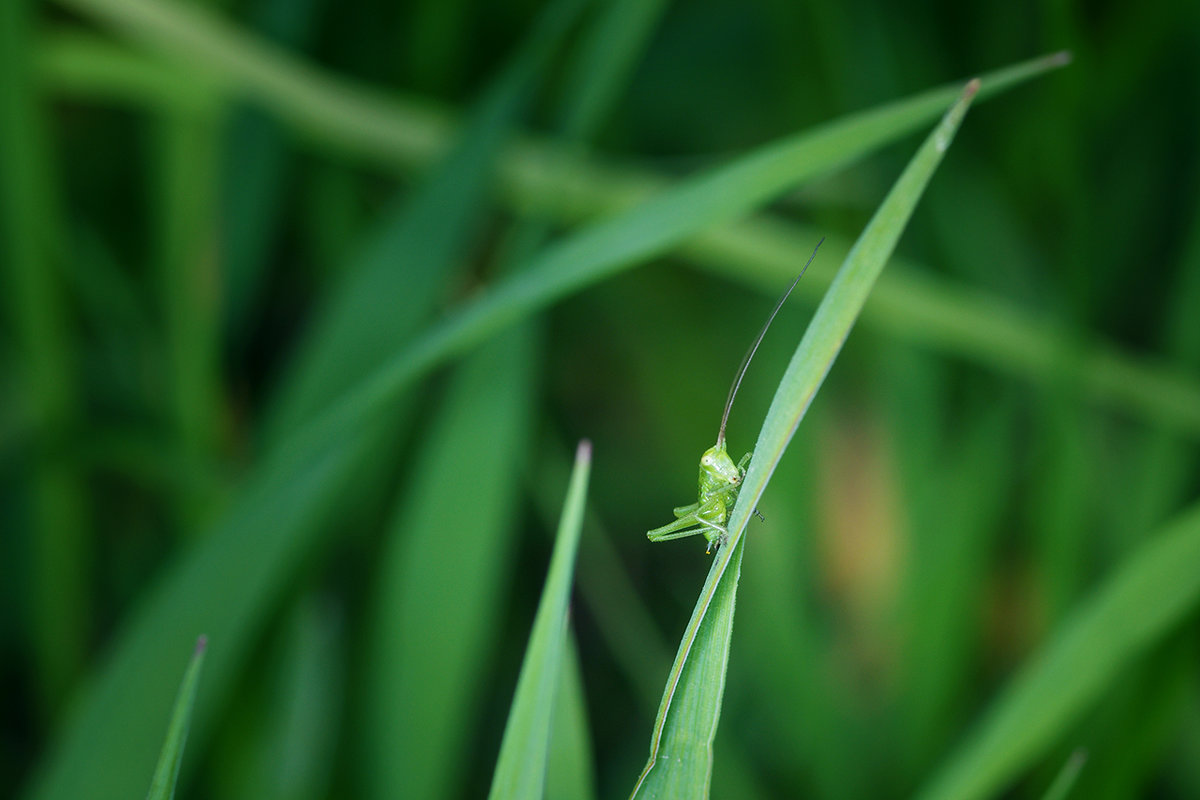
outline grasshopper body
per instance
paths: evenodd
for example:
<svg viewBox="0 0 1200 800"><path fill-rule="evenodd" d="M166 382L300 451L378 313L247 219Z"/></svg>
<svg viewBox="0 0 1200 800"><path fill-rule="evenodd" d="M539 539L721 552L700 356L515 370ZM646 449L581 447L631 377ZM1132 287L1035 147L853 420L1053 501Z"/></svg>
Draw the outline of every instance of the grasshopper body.
<svg viewBox="0 0 1200 800"><path fill-rule="evenodd" d="M753 454L748 453L736 464L728 454L724 434L732 403L751 360L771 323L815 256L823 238L804 267L781 297L741 363L727 398L716 444L704 452L700 460L698 502L674 508L675 521L646 532L650 541L658 542L702 534L708 543L707 553L724 545L728 538L727 523Z"/></svg>

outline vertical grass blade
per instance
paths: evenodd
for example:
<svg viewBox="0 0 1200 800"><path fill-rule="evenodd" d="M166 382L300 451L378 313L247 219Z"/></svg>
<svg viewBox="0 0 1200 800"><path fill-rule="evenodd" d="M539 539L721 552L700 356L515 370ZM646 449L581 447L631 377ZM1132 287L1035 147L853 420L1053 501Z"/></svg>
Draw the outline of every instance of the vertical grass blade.
<svg viewBox="0 0 1200 800"><path fill-rule="evenodd" d="M30 522L24 547L29 552L31 633L40 713L48 720L56 715L82 665L89 633L91 601L87 575L92 548L89 536L86 486L79 466L63 455L63 447L80 428L81 407L65 293L59 282L59 269L52 256L54 243L67 240L60 223L51 142L33 69L35 16L41 5L30 0L8 0L0 5L0 283L7 333L11 338L22 385L19 391L22 421L30 427L29 467L21 481Z"/></svg>
<svg viewBox="0 0 1200 800"><path fill-rule="evenodd" d="M207 644L207 637L201 636L197 641L193 654L180 686L171 717L166 738L153 777L146 800L171 800L174 796L184 749L191 721L193 707ZM115 730L113 735L120 735Z"/></svg>
<svg viewBox="0 0 1200 800"><path fill-rule="evenodd" d="M545 800L596 800L594 767L592 761L592 745L582 676L577 645L573 636L569 636L560 673L560 680L555 700L552 733L548 757Z"/></svg>
<svg viewBox="0 0 1200 800"><path fill-rule="evenodd" d="M210 109L197 110L179 106L163 109L158 121L157 213L159 302L164 323L165 357L170 396L166 415L174 425L173 436L187 475L212 475L219 451L223 397L220 374L221 297L222 269L217 218L217 198L221 135L218 118ZM181 485L174 503L177 530L191 536L214 514L213 488L193 480Z"/></svg>
<svg viewBox="0 0 1200 800"><path fill-rule="evenodd" d="M1200 506L1195 506L1138 550L1068 618L1042 650L1030 660L960 747L953 753L917 797L921 800L974 800L995 796L1050 748L1084 710L1096 703L1122 670L1195 608L1200 600Z"/></svg>
<svg viewBox="0 0 1200 800"><path fill-rule="evenodd" d="M752 460L729 521L730 542L715 559L672 666L652 734L649 759L632 792L635 798L708 797L712 768L712 745L720 712L746 524L803 415L845 341L875 281L890 256L917 203L947 149L980 85L973 80L910 162L849 253L797 349L775 395L759 435Z"/></svg>
<svg viewBox="0 0 1200 800"><path fill-rule="evenodd" d="M528 329L522 329L490 343L456 370L415 462L422 466L399 494L378 563L378 593L373 605L365 680L364 747L361 760L364 796L381 800L398 796L420 800L433 800L462 792L460 763L466 757L482 688L486 683L506 585L511 578L512 532L522 472L521 457L529 436L534 363Z"/></svg>
<svg viewBox="0 0 1200 800"><path fill-rule="evenodd" d="M541 798L544 786L552 714L567 637L567 614L574 564L580 536L591 458L591 444L585 440L579 445L546 582L533 627L504 734L489 796L493 800Z"/></svg>

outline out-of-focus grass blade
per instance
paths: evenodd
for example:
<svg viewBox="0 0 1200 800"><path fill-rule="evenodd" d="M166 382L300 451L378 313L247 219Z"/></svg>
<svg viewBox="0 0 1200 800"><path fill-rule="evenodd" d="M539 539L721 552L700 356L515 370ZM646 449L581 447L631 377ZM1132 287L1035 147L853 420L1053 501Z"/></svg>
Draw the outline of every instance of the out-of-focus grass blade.
<svg viewBox="0 0 1200 800"><path fill-rule="evenodd" d="M1067 760L1053 782L1048 788L1042 800L1066 800L1077 781L1081 771L1087 760L1087 751L1082 749L1076 749Z"/></svg>
<svg viewBox="0 0 1200 800"><path fill-rule="evenodd" d="M917 796L922 800L967 800L994 796L1054 744L1083 711L1099 700L1123 667L1156 642L1200 602L1200 508L1195 506L1136 552L1062 624L1050 642L1031 659L955 753Z"/></svg>
<svg viewBox="0 0 1200 800"><path fill-rule="evenodd" d="M285 178L292 153L281 126L257 108L241 108L230 118L225 153L221 223L224 234L227 289L225 293L227 327L234 342L244 342L250 322L250 313L256 306L268 264L268 247L277 235L285 198ZM312 39L320 3L316 0L258 0L252 7L252 13L259 29L277 43L301 52Z"/></svg>
<svg viewBox="0 0 1200 800"><path fill-rule="evenodd" d="M1017 463L1016 405L1004 397L996 397L991 407L974 415L967 433L948 447L923 447L925 458L913 458L904 468L910 517L905 561L908 565L896 619L904 643L898 683L898 747L910 786L926 775L959 726L981 642L978 621L983 613L989 561L1005 502L1010 499ZM900 399L896 404L907 417L912 406ZM904 426L897 424L898 438L904 439Z"/></svg>
<svg viewBox="0 0 1200 800"><path fill-rule="evenodd" d="M13 351L18 382L12 389L13 409L6 409L5 417L19 407L31 446L24 454L29 468L18 470L22 501L28 506L29 526L20 548L28 553L29 597L22 602L30 611L27 628L32 640L34 681L38 709L47 721L56 716L82 666L91 623L87 573L91 557L85 477L78 465L63 457L62 444L80 429L81 404L66 301L52 247L67 236L61 224L52 143L34 70L34 33L40 5L30 0L11 0L0 5L0 274L7 334L12 337Z"/></svg>
<svg viewBox="0 0 1200 800"><path fill-rule="evenodd" d="M255 677L265 688L263 723L252 731L250 742L236 736L227 745L236 749L244 769L233 771L232 786L217 785L214 794L232 800L316 800L328 796L340 739L340 728L344 710L345 662L345 624L335 598L311 592L296 604L285 627L285 637L279 652L273 655L265 676Z"/></svg>
<svg viewBox="0 0 1200 800"><path fill-rule="evenodd" d="M201 635L196 643L193 655L181 683L169 724L168 730L146 800L171 800L174 796L185 744L190 726L193 707L207 644L207 638ZM119 738L119 729L112 732Z"/></svg>
<svg viewBox="0 0 1200 800"><path fill-rule="evenodd" d="M161 110L157 121L156 202L158 305L164 325L165 363L169 395L165 416L174 424L173 436L185 474L212 476L220 447L221 419L224 410L220 371L221 298L217 289L223 272L217 220L217 180L221 137L217 117L188 107L169 106ZM201 481L190 481L178 486L172 506L176 513L175 526L186 535L192 535L217 512L216 488Z"/></svg>
<svg viewBox="0 0 1200 800"><path fill-rule="evenodd" d="M495 159L527 101L537 74L577 12L580 0L561 0L547 11L517 57L477 106L472 130L415 198L400 201L389 226L366 248L353 275L317 317L291 370L270 422L271 439L291 432L386 361L398 344L412 336L434 302L449 266L462 256L469 244L469 233L480 218Z"/></svg>
<svg viewBox="0 0 1200 800"><path fill-rule="evenodd" d="M576 552L578 548L591 461L591 444L585 441L579 445L545 586L536 616L505 730L489 796L490 800L538 798L543 795L553 705L559 682L559 673L567 638L567 612Z"/></svg>
<svg viewBox="0 0 1200 800"><path fill-rule="evenodd" d="M910 162L853 247L810 324L785 373L762 426L748 470L728 524L730 539L714 562L686 630L668 680L652 735L649 760L634 788L633 798L707 797L712 773L712 744L721 707L737 583L740 572L745 526L782 454L842 346L928 182L942 158L980 85L973 80Z"/></svg>
<svg viewBox="0 0 1200 800"><path fill-rule="evenodd" d="M373 649L367 673L366 746L363 781L368 797L430 799L454 795L470 740L478 697L476 688L485 685L503 591L508 581L516 497L528 439L530 402L539 337L531 324L504 333L461 364L432 425L433 435L418 461L424 465L413 484L400 495L380 565L382 584L369 646ZM606 5L587 29L585 54L608 46L631 58L643 48L660 2L624 0ZM594 84L610 88L622 73L609 63L597 63L593 69L573 71L574 79L564 86L565 106L560 116L564 138L577 144L596 122L581 118L578 99L595 96ZM501 244L498 272L502 274L525 262L545 236L546 224L525 220ZM643 9L642 25L621 27L614 37L610 19L626 19L630 5ZM464 487L471 487L470 522L446 514L446 508L460 506Z"/></svg>
<svg viewBox="0 0 1200 800"><path fill-rule="evenodd" d="M434 328L333 407L308 432L314 442L338 435L339 430L366 416L389 401L403 387L438 364L465 351L507 326L564 296L677 246L706 227L717 225L749 211L797 181L843 165L908 129L914 110L904 105L905 115L889 110L856 115L763 147L726 166L680 184L633 209L591 227L542 252L520 274L506 280Z"/></svg>
<svg viewBox="0 0 1200 800"><path fill-rule="evenodd" d="M596 796L595 772L592 760L592 746L583 682L575 636L568 636L561 669L559 686L554 706L545 791L545 800L593 800Z"/></svg>
<svg viewBox="0 0 1200 800"><path fill-rule="evenodd" d="M458 784L481 687L485 684L510 557L514 550L510 533L521 473L520 457L529 436L533 359L528 331L522 330L491 343L457 370L424 446L416 457L421 466L399 499L378 566L379 594L370 631L362 778L367 798L405 797L422 800L452 796L463 787Z"/></svg>
<svg viewBox="0 0 1200 800"><path fill-rule="evenodd" d="M111 658L33 778L30 794L38 798L129 797L138 775L148 773L157 743L154 712L171 692L161 653L163 645L179 638L179 629L206 629L223 644L210 659L207 680L215 708L231 685L247 648L298 565L321 543L326 516L364 476L355 472L371 449L387 443L371 437L381 420L375 416L350 433L300 453L285 447L268 450L223 518L207 533L202 544L175 564L134 613ZM367 257L380 259L359 267L367 276L351 280L351 292L364 286L387 292L383 300L392 303L376 316L337 306L323 317L326 332L348 346L362 341L367 323L393 324L405 282L379 272L397 265L383 260L407 249L415 259L416 272L443 274L458 256L487 187L486 174L497 148L514 124L540 64L565 34L574 0L551 9L482 103L477 122L453 157L405 212L394 216ZM374 367L360 351L340 351L344 363L325 351L300 356L296 389L285 393L276 420L281 431L300 423L330 396ZM193 741L203 735L207 709L199 710ZM120 728L122 737L103 737L98 731ZM396 406L384 410L394 420ZM420 305L406 307L419 316ZM388 353L370 350L379 359Z"/></svg>
<svg viewBox="0 0 1200 800"><path fill-rule="evenodd" d="M918 343L1044 383L1062 379L1062 355L1074 346L1064 330L999 299L921 274L923 270L898 265L883 277L864 314L863 322ZM528 143L512 150L503 161L502 177L508 203L524 213L570 222L590 219L632 206L670 185L666 179L649 173L612 169ZM1200 383L1190 374L1138 359L1110 345L1098 344L1079 351L1077 381L1093 397L1193 436L1200 434ZM167 77L179 71L83 37L57 35L45 44L42 61L47 76L57 88L93 95L161 103L203 92L194 74L174 88ZM735 279L762 284L772 292L806 254L815 230L771 219L758 219L700 232L683 245L683 255L692 262ZM391 98L376 109L390 135L372 151L370 142L357 143L378 159L413 169L440 155L451 124L445 115ZM958 89L945 86L849 119L875 124L881 120L867 117L885 111L897 137L934 118ZM982 75L981 99L1067 62L1065 54L1055 54ZM817 296L832 275L818 263L797 291ZM209 69L209 92L227 72L224 63L196 65ZM344 112L318 117L321 125L346 126ZM290 86L266 105L288 104L298 88ZM826 248L835 252L848 250L848 243L831 236ZM353 88L339 85L340 96L357 96ZM271 87L274 82L257 78L250 83ZM248 78L236 70L230 77Z"/></svg>
<svg viewBox="0 0 1200 800"><path fill-rule="evenodd" d="M915 268L896 269L883 277L863 316L863 322L919 343L1045 383L1061 378L1061 356L1070 346L1062 330L1000 300L923 275ZM508 202L522 212L573 223L626 208L665 188L669 182L656 175L602 167L533 145L523 145L504 158L502 174ZM1092 396L1191 434L1200 433L1200 385L1193 376L1134 358L1110 346L1098 345L1081 352L1077 379ZM82 37L56 35L44 49L44 67L57 88L158 103L199 91L194 77L173 91L158 60L139 58ZM686 259L733 278L762 284L773 293L817 234L810 228L760 219L699 232L682 245ZM390 134L373 153L377 158L411 167L423 165L440 153L450 124L444 115L391 99L382 103L375 118ZM843 121L871 129L884 123L895 124L894 138L931 119L951 100L956 89L945 86ZM1065 63L1066 54L1054 54L983 75L981 99ZM197 64L213 81L227 74L270 90L276 81L247 75L221 61ZM817 264L797 293L818 293L832 274ZM288 80L268 106L287 105L296 92L308 92ZM319 124L344 125L344 113L312 114ZM825 247L835 253L849 248L833 236ZM181 48L191 45L168 31L163 34ZM340 96L357 96L354 89L338 85ZM852 124L846 142L862 139Z"/></svg>
<svg viewBox="0 0 1200 800"><path fill-rule="evenodd" d="M203 7L174 2L139 0L58 0L59 4L112 25L150 49L169 58L186 62L192 70L205 74L230 91L250 95L288 121L328 141L384 160L403 160L418 151L431 158L430 148L436 149L438 122L385 98L302 64L269 44L235 28ZM879 146L932 120L954 99L958 87L946 86L851 117L855 124L845 129L837 123L823 127L830 135L824 143L835 153L844 155ZM1068 54L1060 53L990 73L983 92L1000 91L1069 60ZM583 102L596 105L605 99L606 87L597 87L597 97ZM592 109L584 108L585 119L591 119Z"/></svg>

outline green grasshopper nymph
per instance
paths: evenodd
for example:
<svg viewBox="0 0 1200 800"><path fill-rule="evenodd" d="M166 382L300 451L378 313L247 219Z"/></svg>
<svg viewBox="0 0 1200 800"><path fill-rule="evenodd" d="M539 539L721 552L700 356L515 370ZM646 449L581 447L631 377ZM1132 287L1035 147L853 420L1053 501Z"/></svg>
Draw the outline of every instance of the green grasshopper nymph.
<svg viewBox="0 0 1200 800"><path fill-rule="evenodd" d="M803 268L779 300L741 362L729 392L721 421L716 444L704 452L700 461L698 502L673 509L676 520L647 532L647 538L656 542L703 534L708 543L707 553L724 545L728 538L727 522L753 454L747 452L736 465L726 450L725 431L732 404L751 360L778 312L815 257L816 253L824 239L822 237Z"/></svg>

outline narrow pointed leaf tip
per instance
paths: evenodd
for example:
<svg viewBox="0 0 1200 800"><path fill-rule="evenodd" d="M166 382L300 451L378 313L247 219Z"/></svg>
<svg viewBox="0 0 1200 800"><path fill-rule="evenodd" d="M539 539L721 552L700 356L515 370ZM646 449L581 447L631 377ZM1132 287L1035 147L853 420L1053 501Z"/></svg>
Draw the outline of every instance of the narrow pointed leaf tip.
<svg viewBox="0 0 1200 800"><path fill-rule="evenodd" d="M568 638L567 624L571 584L582 524L591 459L591 442L582 439L577 449L576 459L557 533L549 571L535 618L503 737L488 800L512 800L543 797L554 700L559 686L559 675Z"/></svg>
<svg viewBox="0 0 1200 800"><path fill-rule="evenodd" d="M207 636L202 635L197 638L192 657L183 677L168 727L167 733L146 800L171 800L174 796L184 748L188 733L202 664L207 646Z"/></svg>
<svg viewBox="0 0 1200 800"><path fill-rule="evenodd" d="M846 257L793 356L765 418L728 525L729 543L719 551L682 637L678 653L670 671L652 733L648 760L634 787L630 800L657 798L708 798L713 764L713 743L721 712L746 524L803 416L840 351L915 208L981 85L972 79L910 161Z"/></svg>

